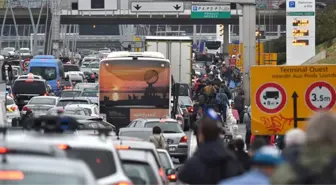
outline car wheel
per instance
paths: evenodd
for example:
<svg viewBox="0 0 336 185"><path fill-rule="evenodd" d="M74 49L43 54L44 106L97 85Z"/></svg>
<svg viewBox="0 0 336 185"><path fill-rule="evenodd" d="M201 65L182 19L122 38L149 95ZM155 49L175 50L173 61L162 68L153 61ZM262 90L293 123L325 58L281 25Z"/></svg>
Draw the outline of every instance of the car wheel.
<svg viewBox="0 0 336 185"><path fill-rule="evenodd" d="M184 163L186 161L187 157L188 156L180 156L179 158L178 156L179 162L180 164Z"/></svg>

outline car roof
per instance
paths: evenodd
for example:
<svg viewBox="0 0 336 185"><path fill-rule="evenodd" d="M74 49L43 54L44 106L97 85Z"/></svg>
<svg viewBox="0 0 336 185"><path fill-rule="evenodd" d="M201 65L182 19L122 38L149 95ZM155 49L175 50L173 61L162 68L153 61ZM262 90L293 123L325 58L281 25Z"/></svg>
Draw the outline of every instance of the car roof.
<svg viewBox="0 0 336 185"><path fill-rule="evenodd" d="M36 97L32 97L33 100L33 98L36 99L41 99L39 98L43 99L41 98L45 99L47 98L50 99L55 99L56 100L60 98L56 96L34 96Z"/></svg>
<svg viewBox="0 0 336 185"><path fill-rule="evenodd" d="M129 146L132 150L132 148L135 149L151 149L156 150L156 148L154 144L150 142L142 140L125 140L119 139L121 140L113 140L114 145L116 145Z"/></svg>
<svg viewBox="0 0 336 185"><path fill-rule="evenodd" d="M149 122L154 121L152 122L157 121L159 122L164 120L166 122L177 122L177 120L170 118L161 118L163 119L157 118L139 118L134 120L143 120L147 122Z"/></svg>
<svg viewBox="0 0 336 185"><path fill-rule="evenodd" d="M96 105L94 104L72 104L70 105L65 106L68 107L72 107L85 108L89 108L96 107Z"/></svg>
<svg viewBox="0 0 336 185"><path fill-rule="evenodd" d="M70 89L68 90L64 90L61 92L71 92L75 91L78 92L82 92L84 90L80 89Z"/></svg>
<svg viewBox="0 0 336 185"><path fill-rule="evenodd" d="M150 158L155 161L155 158L148 154L149 151L142 150L144 151L138 150L120 150L119 152L120 156L119 154L121 160L128 160L142 162L148 163L148 158L152 157Z"/></svg>
<svg viewBox="0 0 336 185"><path fill-rule="evenodd" d="M7 163L2 163L1 165L1 169L7 169L5 168L11 169L15 168L15 170L29 171L30 170L35 171L48 172L60 174L70 174L74 176L81 176L85 175L81 173L77 173L84 170L83 169L88 168L82 161L74 159L62 158L56 158L58 159L48 157L38 156L15 155L8 155L6 156L7 160Z"/></svg>
<svg viewBox="0 0 336 185"><path fill-rule="evenodd" d="M139 131L148 132L148 131L152 132L152 128L148 128L144 127L146 128L142 127L123 127L125 128L120 128L120 131Z"/></svg>
<svg viewBox="0 0 336 185"><path fill-rule="evenodd" d="M45 80L43 79L30 79L34 81L32 82L44 82L45 84ZM25 83L26 80L30 80L28 79L16 79L15 82L18 81L24 81Z"/></svg>
<svg viewBox="0 0 336 185"><path fill-rule="evenodd" d="M85 100L89 101L90 100L86 97L62 97L61 96L60 101L65 100Z"/></svg>
<svg viewBox="0 0 336 185"><path fill-rule="evenodd" d="M5 136L8 141L18 141L26 140L36 144L37 145L40 143L53 144L57 145L58 144L63 144L68 145L71 147L75 147L96 149L115 150L113 146L112 147L113 143L109 140L102 141L101 137L87 135L69 134L58 134L60 133L43 134L36 132L32 131L32 132L28 131L21 133L23 132L19 133L14 132L9 135Z"/></svg>
<svg viewBox="0 0 336 185"><path fill-rule="evenodd" d="M28 155L28 154L32 155L43 156L49 156L66 157L66 153L62 150L58 149L57 146L53 146L49 144L45 144L41 143L38 144L32 143L26 140L18 141L9 141L4 140L0 141L0 146L5 148L9 151L9 155L18 153L22 153L24 155Z"/></svg>

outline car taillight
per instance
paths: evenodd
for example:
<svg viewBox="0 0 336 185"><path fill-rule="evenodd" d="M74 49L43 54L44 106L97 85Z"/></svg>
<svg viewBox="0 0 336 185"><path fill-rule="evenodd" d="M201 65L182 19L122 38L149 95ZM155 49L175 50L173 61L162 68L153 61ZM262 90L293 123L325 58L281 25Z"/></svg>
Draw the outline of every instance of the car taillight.
<svg viewBox="0 0 336 185"><path fill-rule="evenodd" d="M15 111L17 108L17 106L12 106L11 109L13 111Z"/></svg>
<svg viewBox="0 0 336 185"><path fill-rule="evenodd" d="M41 95L46 96L47 96L47 93L44 93Z"/></svg>
<svg viewBox="0 0 336 185"><path fill-rule="evenodd" d="M62 150L67 150L71 148L67 145L65 144L64 144L58 144L57 147L58 148Z"/></svg>
<svg viewBox="0 0 336 185"><path fill-rule="evenodd" d="M133 185L133 183L131 182L126 181L122 181L114 184L112 185Z"/></svg>
<svg viewBox="0 0 336 185"><path fill-rule="evenodd" d="M165 173L163 169L161 167L159 170L159 175L162 177L166 176L165 175Z"/></svg>
<svg viewBox="0 0 336 185"><path fill-rule="evenodd" d="M193 107L189 107L187 108L189 113L192 113L193 111Z"/></svg>
<svg viewBox="0 0 336 185"><path fill-rule="evenodd" d="M30 109L28 107L24 106L22 109L22 111L29 111Z"/></svg>
<svg viewBox="0 0 336 185"><path fill-rule="evenodd" d="M187 143L188 139L187 136L183 136L180 140L180 143Z"/></svg>
<svg viewBox="0 0 336 185"><path fill-rule="evenodd" d="M168 176L168 179L171 180L176 180L176 178L177 178L175 174L172 174Z"/></svg>
<svg viewBox="0 0 336 185"><path fill-rule="evenodd" d="M4 147L0 147L0 154L4 154L8 152L8 149Z"/></svg>

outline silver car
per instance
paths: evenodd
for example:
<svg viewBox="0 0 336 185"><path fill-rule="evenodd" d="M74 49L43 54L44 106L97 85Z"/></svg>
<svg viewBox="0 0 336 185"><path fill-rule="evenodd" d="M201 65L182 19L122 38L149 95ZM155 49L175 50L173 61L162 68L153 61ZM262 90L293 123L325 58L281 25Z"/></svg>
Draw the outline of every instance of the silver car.
<svg viewBox="0 0 336 185"><path fill-rule="evenodd" d="M60 98L55 96L38 96L31 98L28 103L23 107L26 107L22 112L24 114L27 112L25 111L27 108L29 109L36 115L42 115L46 114L49 109L52 108L56 107L57 104Z"/></svg>
<svg viewBox="0 0 336 185"><path fill-rule="evenodd" d="M83 185L92 185L97 184L94 178L92 173L87 166L83 161L64 158L53 158L46 156L31 156L17 154L15 155L6 155L6 162L2 163L0 167L1 173L1 178L0 180L6 184L26 185L29 184L41 184L56 185L60 184Z"/></svg>
<svg viewBox="0 0 336 185"><path fill-rule="evenodd" d="M42 143L56 146L65 151L70 158L79 159L83 161L88 165L94 176L99 185L103 185L120 184L122 181L124 185L129 185L132 183L129 179L125 174L118 155L116 150L110 140L103 140L99 137L76 134L58 134L54 133L50 134L37 133L33 132L23 132L15 134L14 133L7 135L6 140L13 142L25 141L29 141L38 145ZM72 183L62 183L65 184L74 184Z"/></svg>
<svg viewBox="0 0 336 185"><path fill-rule="evenodd" d="M174 119L163 119L150 118L146 119L136 119L132 121L128 127L145 128L152 128L158 125L161 129L164 137L165 137L168 147L167 149L170 155L179 159L180 163L182 163L187 159L188 155L188 138L181 128L180 124Z"/></svg>

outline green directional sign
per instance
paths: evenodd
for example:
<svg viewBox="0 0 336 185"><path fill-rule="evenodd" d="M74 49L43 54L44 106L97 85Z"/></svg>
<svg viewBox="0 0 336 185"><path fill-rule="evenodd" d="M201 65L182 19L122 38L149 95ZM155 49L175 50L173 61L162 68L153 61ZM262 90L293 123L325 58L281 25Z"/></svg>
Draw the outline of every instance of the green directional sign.
<svg viewBox="0 0 336 185"><path fill-rule="evenodd" d="M287 15L290 16L315 16L315 12L287 12Z"/></svg>
<svg viewBox="0 0 336 185"><path fill-rule="evenodd" d="M226 19L231 18L231 14L230 5L192 5L191 18L194 19Z"/></svg>

